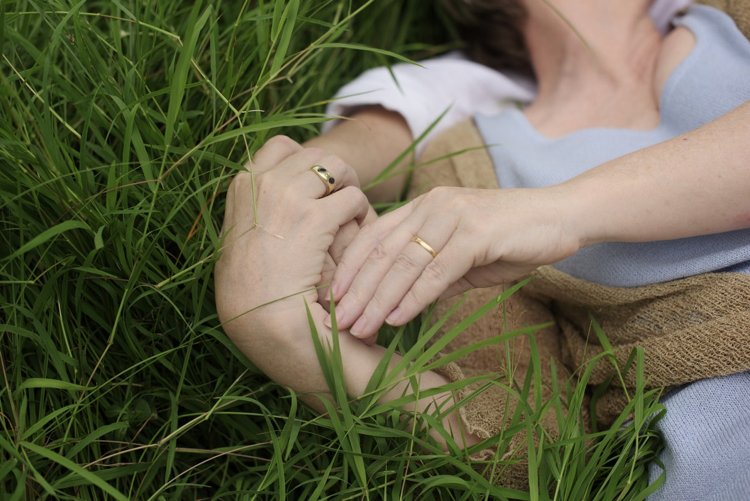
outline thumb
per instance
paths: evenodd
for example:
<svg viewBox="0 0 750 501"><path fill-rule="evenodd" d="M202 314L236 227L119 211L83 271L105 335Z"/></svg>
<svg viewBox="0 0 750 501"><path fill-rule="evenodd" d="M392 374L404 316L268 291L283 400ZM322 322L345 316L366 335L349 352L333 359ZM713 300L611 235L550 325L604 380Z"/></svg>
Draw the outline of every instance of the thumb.
<svg viewBox="0 0 750 501"><path fill-rule="evenodd" d="M476 287L465 277L462 277L457 281L451 284L440 296L437 300L444 300L463 293Z"/></svg>

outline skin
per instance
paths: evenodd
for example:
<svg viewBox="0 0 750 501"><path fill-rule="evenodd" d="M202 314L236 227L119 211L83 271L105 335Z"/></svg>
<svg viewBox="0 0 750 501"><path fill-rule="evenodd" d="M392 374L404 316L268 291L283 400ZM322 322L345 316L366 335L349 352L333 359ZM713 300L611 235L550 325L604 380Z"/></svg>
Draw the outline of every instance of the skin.
<svg viewBox="0 0 750 501"><path fill-rule="evenodd" d="M603 242L636 242L680 238L750 227L750 107L749 103L692 132L607 163L561 185L538 189L502 190L439 188L375 221L357 185L365 185L409 144L412 137L401 116L376 107L360 109L354 116L303 147L286 138L274 138L256 153L251 174L239 174L229 188L224 226L225 242L215 274L218 312L224 328L239 348L271 378L305 395L305 401L319 410L327 389L312 346L305 310L306 301L321 338L331 338L327 313L315 287L333 280L347 389L351 396L360 396L384 350L371 344L384 320L398 326L412 318L437 297L520 278L538 265L555 262L586 246ZM599 2L595 0L559 0L554 4L577 28L587 45L538 2L529 2L529 18L524 28L539 83L539 96L524 112L541 134L555 137L581 128L603 126L649 129L658 121L658 95L669 73L690 51L694 40L687 30L677 29L661 40L645 14L648 2ZM326 164L341 181L343 188L323 199L324 187L308 168L314 163ZM367 191L372 201L393 200L402 189L402 179ZM460 446L475 443L452 413L443 420ZM411 409L426 410L452 401L449 394L416 401ZM422 375L420 389L439 387L447 381L430 371ZM439 253L436 259L410 239L417 233ZM403 384L382 398L393 399L404 389Z"/></svg>
<svg viewBox="0 0 750 501"><path fill-rule="evenodd" d="M750 140L750 104L745 104L717 121L669 141L604 164L564 184L547 188L499 191L439 188L364 228L346 250L336 272L333 286L339 324L363 339L370 339L384 321L396 326L407 322L438 297L446 297L474 287L484 287L520 278L539 265L555 262L586 246L606 242L640 242L696 236L750 227L750 177L747 145ZM409 239L417 233L439 252L435 259Z"/></svg>
<svg viewBox="0 0 750 501"><path fill-rule="evenodd" d="M517 279L540 265L556 262L587 246L604 242L639 242L687 237L748 227L750 177L748 173L748 104L713 123L670 141L612 161L566 183L541 189L487 191L458 188L438 188L368 226L345 251L334 275L333 288L339 324L370 343L384 322L399 326L412 319L432 301L475 287L483 287ZM585 127L652 128L659 124L658 97L669 75L695 45L692 34L685 28L675 29L663 40L646 13L649 2L608 2L561 0L554 3L562 15L579 30L575 34L561 18L541 2L529 1L524 32L539 86L539 95L523 113L542 135L557 137ZM436 259L410 239L417 234L438 252ZM615 18L623 21L616 23L604 21Z"/></svg>
<svg viewBox="0 0 750 501"><path fill-rule="evenodd" d="M246 173L237 175L229 187L223 227L224 241L220 259L215 267L216 301L219 318L229 337L252 362L278 383L293 388L307 404L322 412L324 408L320 400L331 398L316 355L308 322L306 304L323 344L330 345L332 331L322 323L327 313L319 301L316 288L320 283L336 237L349 224L361 225L371 209L353 169L340 159L317 148L304 148L287 137L278 136L268 141L256 154ZM362 395L372 374L385 353L384 347L366 345L344 331L339 336L347 394L358 396ZM407 411L431 412L437 409L446 409L452 402L451 394L439 393L431 397L418 399L404 406ZM443 424L460 448L476 443L476 438L465 434L456 413L444 415ZM325 186L309 168L315 164L324 164L337 180L337 191L324 198ZM419 375L417 388L421 392L444 385L447 381L432 371ZM379 399L384 403L415 391L408 381L402 379ZM397 355L391 359L391 366L396 365L401 358ZM435 433L435 439L444 444L446 439Z"/></svg>
<svg viewBox="0 0 750 501"><path fill-rule="evenodd" d="M336 155L355 168L362 186L367 187L380 172L403 151L409 147L413 139L409 128L403 118L397 113L386 110L378 106L361 108L350 120L343 121L324 135L314 138L304 145L308 147L318 147ZM403 189L406 177L402 174L393 177L365 191L371 203L395 201ZM394 171L404 173L411 159L407 157Z"/></svg>

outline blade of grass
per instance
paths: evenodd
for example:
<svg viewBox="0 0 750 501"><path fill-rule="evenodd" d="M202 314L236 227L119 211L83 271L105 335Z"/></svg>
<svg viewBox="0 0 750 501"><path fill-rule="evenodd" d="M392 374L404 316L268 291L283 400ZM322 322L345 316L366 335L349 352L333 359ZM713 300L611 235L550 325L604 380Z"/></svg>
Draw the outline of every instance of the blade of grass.
<svg viewBox="0 0 750 501"><path fill-rule="evenodd" d="M26 449L52 461L67 469L85 479L90 483L97 486L103 491L118 501L127 501L127 497L115 488L91 472L86 470L77 464L66 458L50 450L32 443L22 441L21 445Z"/></svg>

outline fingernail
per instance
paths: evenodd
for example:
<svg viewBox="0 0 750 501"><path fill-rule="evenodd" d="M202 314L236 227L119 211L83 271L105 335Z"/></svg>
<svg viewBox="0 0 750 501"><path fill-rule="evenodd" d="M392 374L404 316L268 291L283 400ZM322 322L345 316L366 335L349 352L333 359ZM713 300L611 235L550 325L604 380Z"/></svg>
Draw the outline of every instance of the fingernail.
<svg viewBox="0 0 750 501"><path fill-rule="evenodd" d="M341 308L337 307L335 308L334 313L336 317L337 324L340 328L348 319L347 314L345 308Z"/></svg>
<svg viewBox="0 0 750 501"><path fill-rule="evenodd" d="M331 328L331 326L332 328L331 317L332 316L328 315L324 318L323 322L326 327Z"/></svg>
<svg viewBox="0 0 750 501"><path fill-rule="evenodd" d="M398 323L401 315L401 311L400 307L398 307L395 309L386 317L385 322L389 324L390 325L394 325Z"/></svg>
<svg viewBox="0 0 750 501"><path fill-rule="evenodd" d="M360 317L354 324L350 329L350 333L356 337L360 338L364 336L363 331L366 326L366 322L364 318Z"/></svg>
<svg viewBox="0 0 750 501"><path fill-rule="evenodd" d="M350 320L349 306L347 306L348 301L345 296L339 303L335 304L333 311L336 317L337 324L340 328L343 327L348 327L347 321L348 323Z"/></svg>
<svg viewBox="0 0 750 501"><path fill-rule="evenodd" d="M334 281L331 286L331 290L335 301L338 299L342 292L340 283Z"/></svg>

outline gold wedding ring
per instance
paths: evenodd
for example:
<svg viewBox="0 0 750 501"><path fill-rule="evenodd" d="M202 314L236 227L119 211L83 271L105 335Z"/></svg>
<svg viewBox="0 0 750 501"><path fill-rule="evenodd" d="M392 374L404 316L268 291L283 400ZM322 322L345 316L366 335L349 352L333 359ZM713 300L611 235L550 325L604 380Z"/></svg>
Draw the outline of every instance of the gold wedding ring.
<svg viewBox="0 0 750 501"><path fill-rule="evenodd" d="M414 235L411 240L411 241L416 243L432 255L433 258L437 257L437 253L432 246L431 246L417 235Z"/></svg>
<svg viewBox="0 0 750 501"><path fill-rule="evenodd" d="M321 180L324 184L326 188L326 193L322 196L327 196L331 194L335 189L335 179L324 166L317 164L310 168Z"/></svg>

